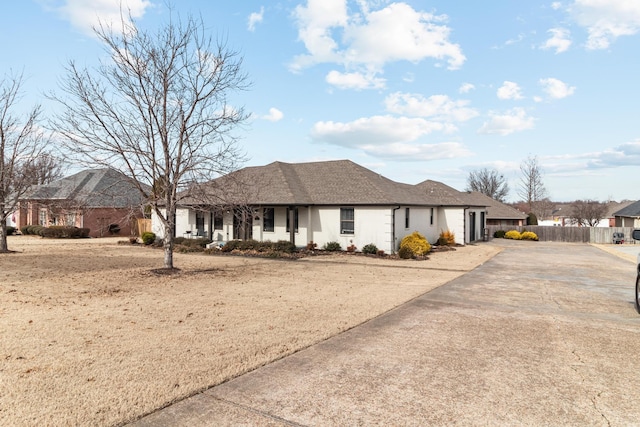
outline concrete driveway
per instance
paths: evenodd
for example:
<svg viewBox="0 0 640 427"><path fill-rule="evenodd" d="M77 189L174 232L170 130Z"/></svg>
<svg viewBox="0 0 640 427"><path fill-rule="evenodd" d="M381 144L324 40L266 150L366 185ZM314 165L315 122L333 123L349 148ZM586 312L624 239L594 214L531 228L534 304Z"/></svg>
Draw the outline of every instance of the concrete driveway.
<svg viewBox="0 0 640 427"><path fill-rule="evenodd" d="M617 426L640 425L640 317L633 308L634 264L590 245L496 240L485 244L506 246L503 252L474 271L361 326L167 408L136 422L136 426L213 425L299 426L438 425L546 425Z"/></svg>

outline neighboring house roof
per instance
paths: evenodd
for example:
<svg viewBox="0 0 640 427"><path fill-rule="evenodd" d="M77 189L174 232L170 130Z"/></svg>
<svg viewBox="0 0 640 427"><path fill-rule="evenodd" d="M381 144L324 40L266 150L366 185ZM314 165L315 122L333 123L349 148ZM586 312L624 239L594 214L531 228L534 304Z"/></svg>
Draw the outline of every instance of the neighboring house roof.
<svg viewBox="0 0 640 427"><path fill-rule="evenodd" d="M426 180L416 185L427 197L431 204L441 206L467 206L469 203L463 199L463 194L457 190L440 182L430 180Z"/></svg>
<svg viewBox="0 0 640 427"><path fill-rule="evenodd" d="M527 218L527 215L512 207L496 200L480 192L469 192L465 193L462 193L463 197L467 199L469 205L474 206L487 206L487 219L507 220L508 219L523 220Z"/></svg>
<svg viewBox="0 0 640 427"><path fill-rule="evenodd" d="M607 218L613 218L616 216L617 212L630 206L637 202L625 200L627 201L617 202L610 202L608 203L607 212Z"/></svg>
<svg viewBox="0 0 640 427"><path fill-rule="evenodd" d="M228 204L244 202L255 205L410 205L429 206L446 204L464 205L463 201L452 195L437 197L425 191L425 187L395 182L379 174L348 160L301 163L274 162L265 166L247 167L207 183L204 190L202 186L198 188L205 192L208 200L226 200ZM187 204L197 204L203 197L197 197L197 190L192 189L180 203Z"/></svg>
<svg viewBox="0 0 640 427"><path fill-rule="evenodd" d="M614 213L614 216L621 217L640 217L640 201L636 201L621 209Z"/></svg>
<svg viewBox="0 0 640 427"><path fill-rule="evenodd" d="M139 206L144 203L142 196L131 179L117 171L106 168L85 170L76 174L45 185L36 186L21 199L26 200L53 201L68 201L86 208L109 207L124 207Z"/></svg>

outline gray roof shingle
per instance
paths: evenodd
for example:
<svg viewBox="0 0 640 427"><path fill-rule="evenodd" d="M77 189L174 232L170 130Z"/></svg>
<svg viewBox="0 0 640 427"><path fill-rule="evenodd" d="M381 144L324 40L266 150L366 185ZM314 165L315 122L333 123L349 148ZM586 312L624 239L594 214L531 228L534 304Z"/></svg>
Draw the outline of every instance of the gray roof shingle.
<svg viewBox="0 0 640 427"><path fill-rule="evenodd" d="M131 179L124 175L112 169L89 169L51 183L34 187L23 199L28 200L71 201L86 208L109 207L115 207L120 208L124 207L139 206L143 204L142 196Z"/></svg>
<svg viewBox="0 0 640 427"><path fill-rule="evenodd" d="M614 213L614 216L633 217L640 217L640 201L638 201L630 204Z"/></svg>
<svg viewBox="0 0 640 427"><path fill-rule="evenodd" d="M461 194L466 198L470 206L487 206L487 219L499 219L503 220L510 219L526 219L527 215L512 207L496 200L480 192L469 192Z"/></svg>
<svg viewBox="0 0 640 427"><path fill-rule="evenodd" d="M426 181L418 186L396 182L348 160L301 163L274 162L264 166L247 167L214 180L196 189L191 189L180 203L187 204L200 204L205 199L211 204L214 200L224 204L245 203L255 205L368 205L463 206L468 203L460 198L457 190L434 181ZM202 190L207 196L197 197L197 190Z"/></svg>

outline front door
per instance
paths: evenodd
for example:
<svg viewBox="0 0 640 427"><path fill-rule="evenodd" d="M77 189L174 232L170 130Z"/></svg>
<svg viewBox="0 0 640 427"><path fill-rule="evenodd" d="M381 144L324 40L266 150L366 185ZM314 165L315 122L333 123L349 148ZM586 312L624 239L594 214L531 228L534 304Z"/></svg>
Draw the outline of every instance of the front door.
<svg viewBox="0 0 640 427"><path fill-rule="evenodd" d="M233 227L234 231L233 235L233 239L246 240L252 239L253 217L247 210L243 209L236 209L234 212L233 223Z"/></svg>
<svg viewBox="0 0 640 427"><path fill-rule="evenodd" d="M476 212L470 212L470 237L469 235L470 242L472 242L476 240Z"/></svg>
<svg viewBox="0 0 640 427"><path fill-rule="evenodd" d="M204 212L198 211L196 211L196 236L200 237L204 237L205 236L204 232L205 228L205 216Z"/></svg>

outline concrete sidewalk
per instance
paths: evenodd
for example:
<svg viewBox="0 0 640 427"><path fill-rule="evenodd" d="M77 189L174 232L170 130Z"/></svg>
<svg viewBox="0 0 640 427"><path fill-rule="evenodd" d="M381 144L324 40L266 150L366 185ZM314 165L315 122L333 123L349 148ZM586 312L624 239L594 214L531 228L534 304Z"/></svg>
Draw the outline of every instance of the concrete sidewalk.
<svg viewBox="0 0 640 427"><path fill-rule="evenodd" d="M640 391L636 391L640 378L636 363L640 348L640 320L633 308L634 269L627 261L588 245L535 242L497 242L507 249L478 269L363 325L138 420L133 426L303 426L398 425L633 425L640 421Z"/></svg>

